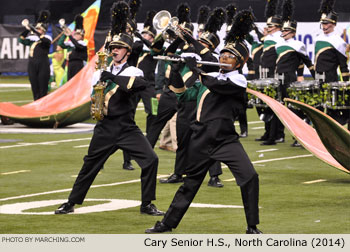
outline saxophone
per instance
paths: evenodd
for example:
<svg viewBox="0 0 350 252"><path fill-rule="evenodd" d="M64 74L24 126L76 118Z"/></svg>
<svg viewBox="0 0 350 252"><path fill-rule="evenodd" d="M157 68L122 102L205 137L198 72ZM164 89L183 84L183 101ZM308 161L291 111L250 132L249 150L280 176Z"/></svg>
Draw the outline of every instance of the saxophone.
<svg viewBox="0 0 350 252"><path fill-rule="evenodd" d="M94 91L91 100L91 108L90 112L93 119L99 121L103 119L104 117L103 112L105 96L104 92L107 85L107 83L105 82L99 81L93 88ZM105 52L97 52L98 58L96 62L96 70L106 70L107 68L107 62L108 54Z"/></svg>

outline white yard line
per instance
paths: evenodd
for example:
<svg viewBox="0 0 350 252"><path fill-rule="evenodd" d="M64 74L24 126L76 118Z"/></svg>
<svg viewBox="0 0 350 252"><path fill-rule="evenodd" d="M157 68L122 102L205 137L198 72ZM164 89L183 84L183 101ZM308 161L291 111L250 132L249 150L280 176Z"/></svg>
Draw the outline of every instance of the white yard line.
<svg viewBox="0 0 350 252"><path fill-rule="evenodd" d="M276 161L278 161L292 159L302 158L309 157L313 157L313 155L311 154L305 154L307 155L302 155L294 156L279 158L272 159L260 160L251 162L254 164L263 163L269 162Z"/></svg>
<svg viewBox="0 0 350 252"><path fill-rule="evenodd" d="M16 199L25 198L31 197L57 193L68 192L72 190L72 188L68 188L70 189L64 189L51 191L39 193L30 194L17 196L5 198L0 199L0 201L4 201ZM126 181L113 183L107 184L96 185L92 185L91 188L96 188L114 186L126 184L135 183L142 181L139 179L134 179L136 180L132 180ZM167 177L170 175L159 175L161 176L157 176L157 179Z"/></svg>
<svg viewBox="0 0 350 252"><path fill-rule="evenodd" d="M62 143L73 142L78 141L91 140L91 138L81 138L79 139L70 139L54 141L43 142L33 143L20 143L15 145L1 146L0 145L0 149L4 149L20 147L32 146L39 145L54 145L58 143Z"/></svg>
<svg viewBox="0 0 350 252"><path fill-rule="evenodd" d="M0 88L16 87L26 87L30 88L32 86L29 84L23 84L7 83L1 83L0 86Z"/></svg>
<svg viewBox="0 0 350 252"><path fill-rule="evenodd" d="M0 93L17 92L23 91L27 91L30 89L26 88L23 88L19 89L14 89L4 90L0 90Z"/></svg>
<svg viewBox="0 0 350 252"><path fill-rule="evenodd" d="M328 181L324 179L319 179L317 180L303 182L303 184L311 184L323 182Z"/></svg>
<svg viewBox="0 0 350 252"><path fill-rule="evenodd" d="M276 151L279 149L267 149L263 150L256 151L256 152L260 153L263 152L267 152Z"/></svg>
<svg viewBox="0 0 350 252"><path fill-rule="evenodd" d="M88 145L80 145L76 146L73 146L73 148L85 148L90 146Z"/></svg>
<svg viewBox="0 0 350 252"><path fill-rule="evenodd" d="M262 160L252 161L253 164L256 164L269 162L285 160L292 159L301 158L310 157L314 156L311 154L307 154L305 155L293 156L280 158L270 159ZM223 168L228 168L227 165L223 164L220 166Z"/></svg>
<svg viewBox="0 0 350 252"><path fill-rule="evenodd" d="M261 126L263 127L252 127L252 131L253 130L265 129L265 127Z"/></svg>
<svg viewBox="0 0 350 252"><path fill-rule="evenodd" d="M0 199L0 201L4 201L16 199L25 198L43 195L67 192L71 191L71 188L67 189L57 190L47 192L30 194L17 196L5 198ZM308 154L310 155L303 155L295 156L280 158L264 160L254 161L251 163L261 163L275 161L291 159L308 157L312 157L314 155ZM133 183L140 182L140 178L135 180L131 180L122 182L119 182L108 184L95 185L91 186L91 188L95 188L113 186ZM157 178L160 178L167 177L170 175L158 175ZM222 165L223 169L228 167L226 165ZM66 141L68 140L63 140Z"/></svg>
<svg viewBox="0 0 350 252"><path fill-rule="evenodd" d="M16 171L8 172L0 173L0 175L8 175L22 173L31 172L31 170L18 170L20 171Z"/></svg>

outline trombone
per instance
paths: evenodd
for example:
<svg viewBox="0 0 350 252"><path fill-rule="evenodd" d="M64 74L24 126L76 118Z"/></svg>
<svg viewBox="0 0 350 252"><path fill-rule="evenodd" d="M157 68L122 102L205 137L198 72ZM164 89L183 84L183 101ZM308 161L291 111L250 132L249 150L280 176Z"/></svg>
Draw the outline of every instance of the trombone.
<svg viewBox="0 0 350 252"><path fill-rule="evenodd" d="M180 61L185 62L184 58L176 58L168 56L154 56L153 59L160 60L175 62L179 62ZM197 64L207 65L223 67L221 66L230 67L233 65L229 64L217 62L205 61L197 61Z"/></svg>

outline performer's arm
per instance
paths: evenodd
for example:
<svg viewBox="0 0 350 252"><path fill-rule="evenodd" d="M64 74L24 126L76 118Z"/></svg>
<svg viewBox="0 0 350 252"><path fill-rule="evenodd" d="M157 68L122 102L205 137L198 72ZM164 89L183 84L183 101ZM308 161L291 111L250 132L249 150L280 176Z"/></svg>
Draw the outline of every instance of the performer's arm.
<svg viewBox="0 0 350 252"><path fill-rule="evenodd" d="M149 84L143 77L139 76L117 76L107 71L103 71L100 80L102 81L106 81L108 80L113 82L119 85L121 90L128 92L139 91L145 89Z"/></svg>
<svg viewBox="0 0 350 252"><path fill-rule="evenodd" d="M61 48L65 49L70 48L69 46L65 45L64 40L65 42L66 36L64 33L60 38L57 43Z"/></svg>
<svg viewBox="0 0 350 252"><path fill-rule="evenodd" d="M225 80L221 80L201 72L200 76L200 80L203 85L207 86L210 91L214 93L218 93L224 95L229 95L236 96L240 98L241 98L246 91L246 88L238 85L236 84L228 78Z"/></svg>
<svg viewBox="0 0 350 252"><path fill-rule="evenodd" d="M20 35L19 40L18 39L19 43L20 43L24 45L30 45L31 43L29 39L26 39L27 36L30 31L28 30L23 31Z"/></svg>
<svg viewBox="0 0 350 252"><path fill-rule="evenodd" d="M347 64L347 60L346 56L345 56L338 51L336 51L337 57L339 62L339 66L343 81L349 81L349 70Z"/></svg>
<svg viewBox="0 0 350 252"><path fill-rule="evenodd" d="M78 51L82 51L87 50L87 46L81 43L78 42L80 41L77 41L71 34L69 37L70 41L71 40L75 47Z"/></svg>

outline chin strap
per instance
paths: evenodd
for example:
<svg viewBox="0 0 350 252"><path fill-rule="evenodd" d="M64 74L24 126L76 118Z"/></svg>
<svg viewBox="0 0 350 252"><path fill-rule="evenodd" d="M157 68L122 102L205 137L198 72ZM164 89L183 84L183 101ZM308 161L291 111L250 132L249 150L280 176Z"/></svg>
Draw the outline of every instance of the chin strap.
<svg viewBox="0 0 350 252"><path fill-rule="evenodd" d="M123 61L126 56L128 52L129 51L127 51L122 58L118 61L115 61L119 64ZM113 54L114 57L116 54Z"/></svg>
<svg viewBox="0 0 350 252"><path fill-rule="evenodd" d="M289 31L289 32L283 35L283 32L280 36L283 38L292 33L292 31Z"/></svg>

